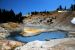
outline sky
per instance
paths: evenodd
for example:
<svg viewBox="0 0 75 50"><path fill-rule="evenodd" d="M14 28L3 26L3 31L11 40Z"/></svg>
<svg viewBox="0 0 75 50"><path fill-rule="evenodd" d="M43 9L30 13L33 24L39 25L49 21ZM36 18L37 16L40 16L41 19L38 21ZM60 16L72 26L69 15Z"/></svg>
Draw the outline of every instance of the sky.
<svg viewBox="0 0 75 50"><path fill-rule="evenodd" d="M74 0L0 0L0 8L3 9L10 10L10 9L14 10L15 14L16 13L22 12L23 15L27 14L28 12L37 11L43 11L47 10L48 11L52 11L56 9L58 7L60 6L58 5L62 5L64 8L66 6L68 9L73 2L74 4Z"/></svg>

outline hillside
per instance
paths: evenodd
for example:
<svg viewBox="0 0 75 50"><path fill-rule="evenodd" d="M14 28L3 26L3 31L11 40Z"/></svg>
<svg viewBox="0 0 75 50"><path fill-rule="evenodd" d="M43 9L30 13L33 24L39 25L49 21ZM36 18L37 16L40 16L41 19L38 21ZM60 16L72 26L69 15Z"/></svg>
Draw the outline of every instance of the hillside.
<svg viewBox="0 0 75 50"><path fill-rule="evenodd" d="M71 23L71 21L73 18L74 16L75 18L75 11L71 11L61 12L54 11L56 12L46 12L48 13L43 12L39 12L35 14L30 14L32 15L26 16L28 17L23 20L23 21L26 27L28 26L29 28L31 26L39 28L40 27L41 28L45 28L43 27L50 29L62 30L67 31L75 31L75 25Z"/></svg>

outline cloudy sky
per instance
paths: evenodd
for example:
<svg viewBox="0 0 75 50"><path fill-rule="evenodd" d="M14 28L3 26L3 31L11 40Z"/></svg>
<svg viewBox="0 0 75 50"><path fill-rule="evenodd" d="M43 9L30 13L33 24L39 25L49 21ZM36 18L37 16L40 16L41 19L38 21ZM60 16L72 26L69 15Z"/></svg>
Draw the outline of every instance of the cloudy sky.
<svg viewBox="0 0 75 50"><path fill-rule="evenodd" d="M0 8L3 9L7 9L8 10L12 9L16 12L15 13L21 12L20 11L24 14L23 15L29 12L34 11L42 11L47 10L51 11L56 9L59 5L62 5L63 7L67 6L68 9L73 2L74 4L74 1L72 0L0 0Z"/></svg>

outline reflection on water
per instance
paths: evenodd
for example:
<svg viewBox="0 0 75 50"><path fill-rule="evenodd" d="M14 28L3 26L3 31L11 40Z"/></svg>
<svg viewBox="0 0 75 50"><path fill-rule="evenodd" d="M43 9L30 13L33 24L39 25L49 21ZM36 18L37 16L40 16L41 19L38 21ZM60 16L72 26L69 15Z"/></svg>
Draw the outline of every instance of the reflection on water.
<svg viewBox="0 0 75 50"><path fill-rule="evenodd" d="M28 42L36 40L41 40L41 41L53 39L63 38L67 37L67 32L62 32L58 31L56 32L43 32L38 35L29 37L24 37L20 35L15 36L14 38L19 41L26 42Z"/></svg>

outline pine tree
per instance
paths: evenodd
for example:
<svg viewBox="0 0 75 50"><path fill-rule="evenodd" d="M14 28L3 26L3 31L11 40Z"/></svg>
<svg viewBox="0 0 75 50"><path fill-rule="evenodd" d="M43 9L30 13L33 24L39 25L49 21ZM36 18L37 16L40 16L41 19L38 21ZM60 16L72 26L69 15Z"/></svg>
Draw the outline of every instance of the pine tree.
<svg viewBox="0 0 75 50"><path fill-rule="evenodd" d="M62 6L60 4L59 9L59 10L63 10Z"/></svg>
<svg viewBox="0 0 75 50"><path fill-rule="evenodd" d="M75 4L72 4L70 8L71 11L75 11Z"/></svg>
<svg viewBox="0 0 75 50"><path fill-rule="evenodd" d="M61 5L55 10L63 10L62 6Z"/></svg>
<svg viewBox="0 0 75 50"><path fill-rule="evenodd" d="M66 5L64 9L65 11L66 9Z"/></svg>

